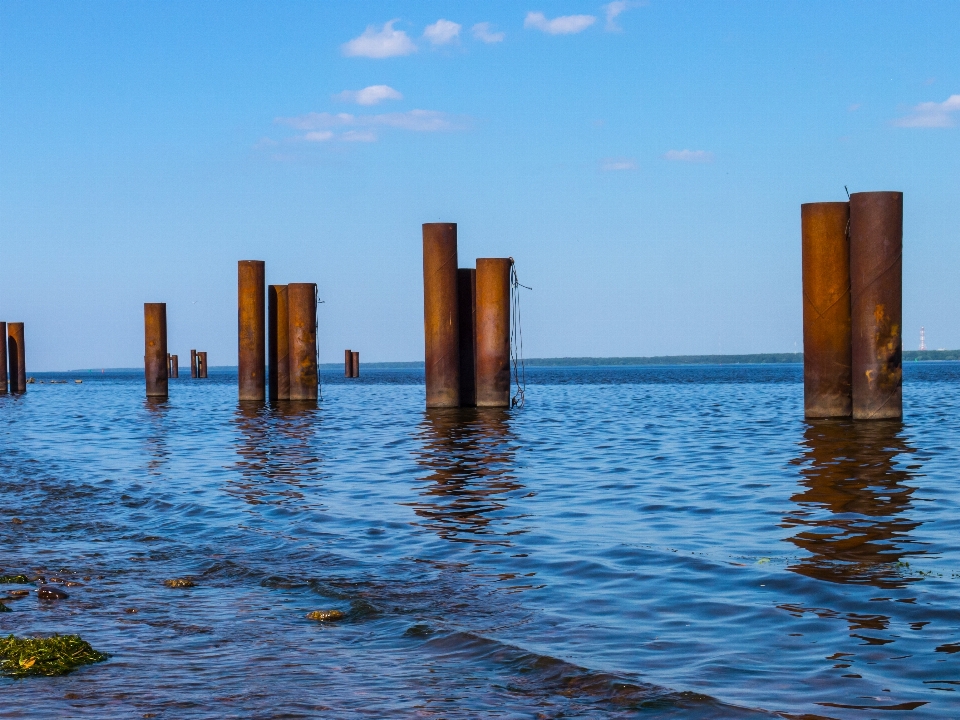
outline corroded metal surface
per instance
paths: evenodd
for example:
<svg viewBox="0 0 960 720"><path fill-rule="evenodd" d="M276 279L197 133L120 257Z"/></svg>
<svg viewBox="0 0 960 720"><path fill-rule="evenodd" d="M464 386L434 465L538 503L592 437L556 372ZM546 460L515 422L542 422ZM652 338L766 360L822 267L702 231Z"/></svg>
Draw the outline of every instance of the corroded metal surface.
<svg viewBox="0 0 960 720"><path fill-rule="evenodd" d="M351 351L351 378L358 378L360 373L359 351Z"/></svg>
<svg viewBox="0 0 960 720"><path fill-rule="evenodd" d="M426 407L458 407L460 402L460 375L457 276L457 225L453 223L425 223L422 228L423 236L423 261Z"/></svg>
<svg viewBox="0 0 960 720"><path fill-rule="evenodd" d="M317 347L316 330L316 285L312 283L292 283L287 286L288 309L289 367L289 400L316 400L318 396Z"/></svg>
<svg viewBox="0 0 960 720"><path fill-rule="evenodd" d="M346 349L344 359L344 366L345 378L349 378L353 377L352 372L352 353L350 349Z"/></svg>
<svg viewBox="0 0 960 720"><path fill-rule="evenodd" d="M174 354L168 354L168 378L179 378L179 360L178 355Z"/></svg>
<svg viewBox="0 0 960 720"><path fill-rule="evenodd" d="M848 234L849 204L845 202L807 203L801 206L802 246L803 322L804 402L805 416L809 418L850 417L852 409L851 380L851 324L849 242Z"/></svg>
<svg viewBox="0 0 960 720"><path fill-rule="evenodd" d="M26 391L25 347L24 322L10 322L7 326L7 360L9 364L9 384L11 393L22 393Z"/></svg>
<svg viewBox="0 0 960 720"><path fill-rule="evenodd" d="M166 303L144 303L144 330L145 350L144 359L146 390L147 398L166 398L168 394L168 368Z"/></svg>
<svg viewBox="0 0 960 720"><path fill-rule="evenodd" d="M510 407L510 272L512 260L508 258L478 258L476 272L476 347L475 351L476 373L476 403L478 407Z"/></svg>
<svg viewBox="0 0 960 720"><path fill-rule="evenodd" d="M265 371L265 265L263 261L247 260L238 262L238 368L239 400L263 401L266 396Z"/></svg>
<svg viewBox="0 0 960 720"><path fill-rule="evenodd" d="M901 192L867 192L852 194L850 198L850 253L852 316L852 383L853 417L859 419L902 418L902 252L903 196Z"/></svg>
<svg viewBox="0 0 960 720"><path fill-rule="evenodd" d="M476 294L476 270L471 268L459 268L458 273L459 355L460 363L460 405L464 407L476 406L475 344L476 340L475 314Z"/></svg>
<svg viewBox="0 0 960 720"><path fill-rule="evenodd" d="M208 377L207 370L208 369L207 362L207 351L197 351L197 366L198 378L205 379Z"/></svg>
<svg viewBox="0 0 960 720"><path fill-rule="evenodd" d="M268 289L268 358L270 399L275 400L286 400L290 398L288 289L286 285L270 285Z"/></svg>
<svg viewBox="0 0 960 720"><path fill-rule="evenodd" d="M8 342L7 337L7 326L6 322L0 322L0 394L6 394L8 391L8 375L7 346Z"/></svg>
<svg viewBox="0 0 960 720"><path fill-rule="evenodd" d="M191 349L191 378L197 378L197 352L195 349Z"/></svg>

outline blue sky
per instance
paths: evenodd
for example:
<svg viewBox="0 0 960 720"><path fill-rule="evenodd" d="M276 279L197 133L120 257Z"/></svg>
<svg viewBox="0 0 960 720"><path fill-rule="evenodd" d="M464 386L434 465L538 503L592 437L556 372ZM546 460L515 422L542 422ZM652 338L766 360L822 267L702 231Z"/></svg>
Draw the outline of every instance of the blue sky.
<svg viewBox="0 0 960 720"><path fill-rule="evenodd" d="M549 357L794 351L801 343L799 204L845 198L844 190L902 190L905 194L904 347L915 350L923 324L929 347L960 348L960 2L825 2L469 3L435 2L210 2L42 3L1 1L0 25L0 318L27 322L28 364L32 370L138 366L142 357L142 302L167 302L171 353L206 348L212 366L236 363L236 260L264 259L268 282L318 282L323 303L320 315L321 359L338 362L347 346L369 361L423 359L420 223L442 220L459 223L461 267L479 256L514 256L523 283L522 314L527 356Z"/></svg>

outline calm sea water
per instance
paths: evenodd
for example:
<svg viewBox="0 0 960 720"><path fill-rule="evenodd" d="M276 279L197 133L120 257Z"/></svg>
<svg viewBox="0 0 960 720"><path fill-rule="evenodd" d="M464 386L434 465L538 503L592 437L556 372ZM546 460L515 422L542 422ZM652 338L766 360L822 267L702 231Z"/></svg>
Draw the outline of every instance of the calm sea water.
<svg viewBox="0 0 960 720"><path fill-rule="evenodd" d="M960 718L960 363L907 366L904 423L803 422L800 366L569 368L528 370L527 405L522 411L424 411L422 376L414 371L366 371L358 382L327 376L320 405L240 406L233 375L174 380L168 403L145 403L141 376L117 374L39 375L24 397L0 397L0 568L77 581L66 601L11 600L0 621L3 634L78 633L112 658L61 678L0 679L1 717L311 718L635 717ZM340 609L346 618L326 625L304 617L316 609ZM164 579L192 576L195 588L170 589Z"/></svg>

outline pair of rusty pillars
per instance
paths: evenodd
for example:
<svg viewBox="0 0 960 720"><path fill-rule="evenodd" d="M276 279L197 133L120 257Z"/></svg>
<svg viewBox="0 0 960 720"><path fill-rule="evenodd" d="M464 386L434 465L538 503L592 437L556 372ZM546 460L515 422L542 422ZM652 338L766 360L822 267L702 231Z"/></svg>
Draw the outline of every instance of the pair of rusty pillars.
<svg viewBox="0 0 960 720"><path fill-rule="evenodd" d="M858 419L902 418L902 245L903 195L899 192L852 193L848 202L816 203L801 205L803 284L804 369L804 401L806 418L851 417Z"/></svg>
<svg viewBox="0 0 960 720"><path fill-rule="evenodd" d="M348 349L345 352L344 360L345 378L359 378L359 351L352 351Z"/></svg>
<svg viewBox="0 0 960 720"><path fill-rule="evenodd" d="M286 285L269 285L267 314L269 329L269 386L271 400L318 400L318 388L316 321L316 285L312 283L293 283ZM239 346L238 369L240 401L262 401L266 399L265 367L266 335L264 306L265 286L263 261L240 261L238 265L238 294Z"/></svg>
<svg viewBox="0 0 960 720"><path fill-rule="evenodd" d="M205 379L208 377L207 370L207 352L191 349L191 378L198 379Z"/></svg>
<svg viewBox="0 0 960 720"><path fill-rule="evenodd" d="M8 390L8 365L9 367L9 392L16 394L25 392L27 382L25 366L24 322L0 322L0 394L6 394Z"/></svg>
<svg viewBox="0 0 960 720"><path fill-rule="evenodd" d="M174 354L168 354L168 378L179 378L179 366L178 355Z"/></svg>
<svg viewBox="0 0 960 720"><path fill-rule="evenodd" d="M459 269L457 259L457 226L453 223L428 223L423 225L424 304L426 399L427 407L510 407L510 273L513 261L508 258L479 258L474 269Z"/></svg>

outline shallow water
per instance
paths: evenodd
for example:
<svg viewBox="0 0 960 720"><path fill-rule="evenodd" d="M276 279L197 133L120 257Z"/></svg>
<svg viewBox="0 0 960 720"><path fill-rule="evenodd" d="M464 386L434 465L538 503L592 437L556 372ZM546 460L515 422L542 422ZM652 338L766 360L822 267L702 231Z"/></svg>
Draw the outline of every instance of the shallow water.
<svg viewBox="0 0 960 720"><path fill-rule="evenodd" d="M2 679L1 717L139 717L175 718L374 717L722 717L939 718L960 716L960 508L957 501L960 363L929 363L905 368L905 423L803 422L800 366L538 368L528 371L527 406L521 411L424 411L422 377L417 371L365 371L359 382L326 376L320 406L239 406L233 375L173 380L168 403L145 403L142 378L134 374L41 374L23 397L0 397L0 568L80 582L63 601L10 600L0 623L2 633L78 633L112 658L61 678ZM340 609L347 617L332 624L305 619L315 609ZM171 590L163 580L191 576L196 587Z"/></svg>

